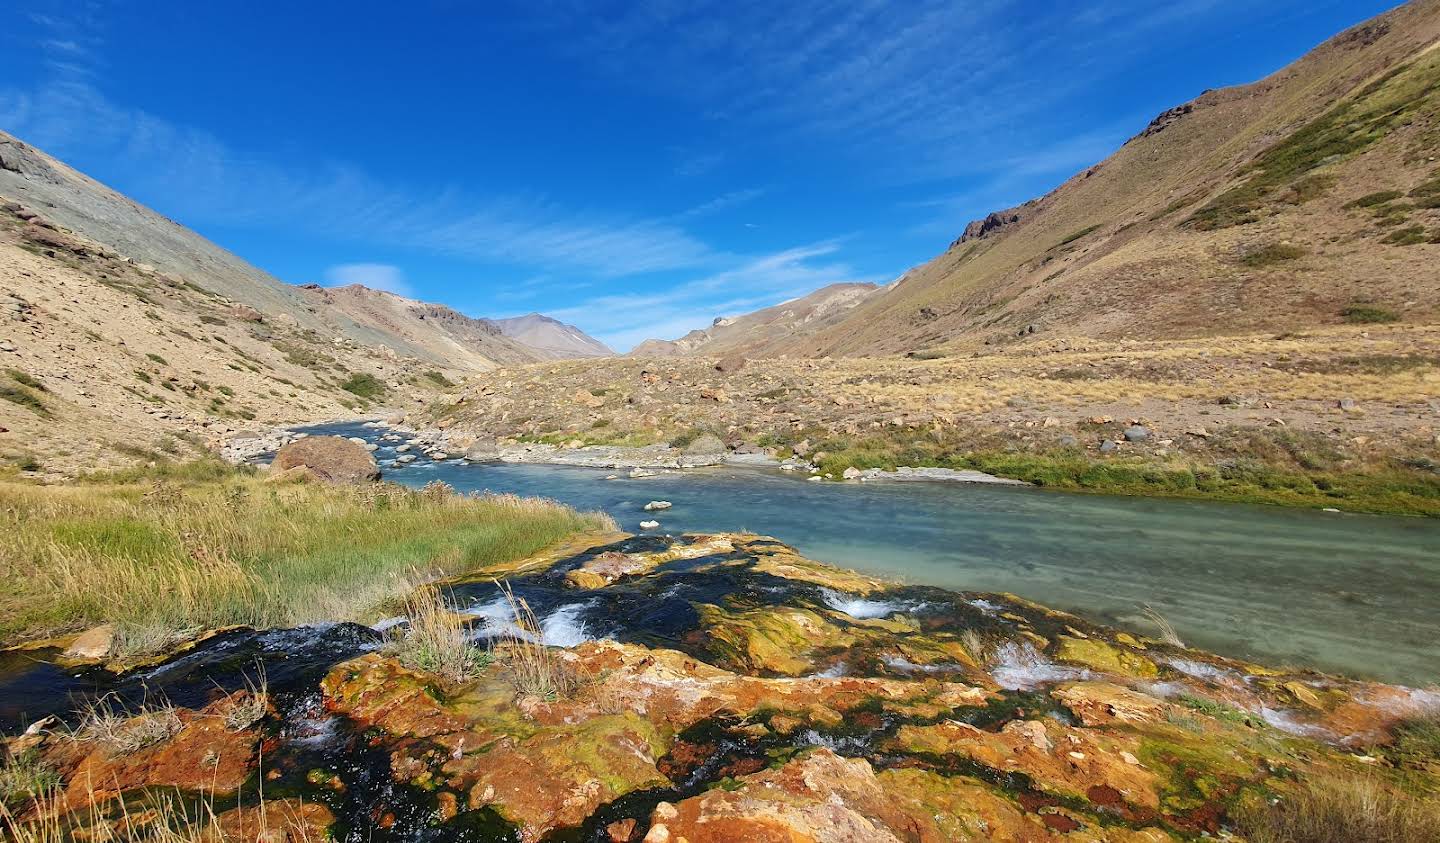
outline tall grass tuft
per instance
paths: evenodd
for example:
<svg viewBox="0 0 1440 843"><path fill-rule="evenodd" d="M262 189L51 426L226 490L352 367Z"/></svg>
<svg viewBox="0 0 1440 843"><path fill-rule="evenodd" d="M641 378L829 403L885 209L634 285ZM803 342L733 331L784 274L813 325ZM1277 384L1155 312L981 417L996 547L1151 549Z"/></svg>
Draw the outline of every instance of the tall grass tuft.
<svg viewBox="0 0 1440 843"><path fill-rule="evenodd" d="M464 618L449 608L439 588L427 585L415 590L405 601L405 612L408 622L404 632L394 643L394 649L403 662L454 681L463 682L481 673L492 662L491 654L471 642Z"/></svg>
<svg viewBox="0 0 1440 843"><path fill-rule="evenodd" d="M1147 604L1142 607L1144 617L1148 620L1157 628L1160 640L1169 645L1185 649L1185 643L1173 626L1162 614L1151 606Z"/></svg>
<svg viewBox="0 0 1440 843"><path fill-rule="evenodd" d="M184 468L168 464L150 473L129 472L62 487L0 481L0 575L9 585L0 595L0 640L31 638L105 622L115 622L124 653L153 652L196 630L230 625L289 626L312 622L369 618L384 604L399 602L420 583L525 557L577 531L614 529L614 522L604 515L582 514L550 501L505 495L465 496L437 488L422 493L391 485L340 487L317 484L269 484L253 474L202 462Z"/></svg>
<svg viewBox="0 0 1440 843"><path fill-rule="evenodd" d="M507 583L497 580L496 584L504 595L514 623L504 636L503 662L511 681L520 696L532 696L547 700L555 700L569 696L579 688L584 679L569 662L562 657L561 650L545 645L541 624L523 597L517 597Z"/></svg>

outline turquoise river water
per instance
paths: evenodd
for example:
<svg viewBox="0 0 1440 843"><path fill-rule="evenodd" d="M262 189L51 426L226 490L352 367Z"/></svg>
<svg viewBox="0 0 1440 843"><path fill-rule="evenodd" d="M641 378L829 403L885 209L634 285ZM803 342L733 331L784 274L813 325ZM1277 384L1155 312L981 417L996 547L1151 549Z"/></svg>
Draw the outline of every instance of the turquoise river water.
<svg viewBox="0 0 1440 843"><path fill-rule="evenodd" d="M773 470L753 468L698 469L633 479L609 470L526 464L473 464L420 460L409 466L394 465L391 444L382 442L376 455L390 480L415 487L439 479L462 491L495 491L547 497L584 509L608 511L627 531L640 532L639 522L654 517L661 532L749 531L776 537L814 559L912 583L971 590L1002 591L1139 632L1155 633L1141 612L1146 604L1160 611L1190 645L1267 664L1291 664L1424 687L1440 682L1440 521L1190 501L1082 495L1024 488L924 482L812 483ZM307 429L377 441L383 431L352 424ZM652 515L641 509L650 500L669 500L675 507Z"/></svg>

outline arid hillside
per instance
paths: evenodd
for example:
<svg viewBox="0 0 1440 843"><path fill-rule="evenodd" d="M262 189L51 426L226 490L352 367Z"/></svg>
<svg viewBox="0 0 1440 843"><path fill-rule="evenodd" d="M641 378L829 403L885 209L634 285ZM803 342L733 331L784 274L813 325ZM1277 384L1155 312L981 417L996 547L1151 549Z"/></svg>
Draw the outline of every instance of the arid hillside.
<svg viewBox="0 0 1440 843"><path fill-rule="evenodd" d="M736 352L754 356L768 356L773 346L797 341L843 320L859 305L877 296L886 289L873 284L843 283L830 285L803 297L733 318L718 317L709 328L693 331L675 341L648 339L629 353L634 357L656 357L694 355L721 355Z"/></svg>
<svg viewBox="0 0 1440 843"><path fill-rule="evenodd" d="M819 330L797 329L781 339L762 329L743 339L731 328L725 346L747 346L762 356L942 354L961 349L1062 339L1179 338L1259 331L1284 332L1346 323L1385 321L1433 323L1440 312L1440 55L1440 0L1417 0L1333 38L1291 66L1251 85L1209 92L1164 113L1113 155L1042 197L973 222L944 253ZM674 343L645 346L646 353L721 354L722 344L694 334Z"/></svg>
<svg viewBox="0 0 1440 843"><path fill-rule="evenodd" d="M338 332L312 328L286 312L272 314L211 291L187 278L164 272L58 226L24 205L0 202L0 422L0 470L69 474L200 453L235 431L368 412L380 406L419 406L454 388L467 368L445 367L397 353L385 345L365 346Z"/></svg>

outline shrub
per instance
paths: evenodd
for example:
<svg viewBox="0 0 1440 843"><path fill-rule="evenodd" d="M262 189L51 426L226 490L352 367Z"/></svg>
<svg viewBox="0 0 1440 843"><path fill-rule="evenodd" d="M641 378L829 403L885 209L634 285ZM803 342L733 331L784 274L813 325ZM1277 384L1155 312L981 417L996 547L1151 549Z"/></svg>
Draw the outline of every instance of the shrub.
<svg viewBox="0 0 1440 843"><path fill-rule="evenodd" d="M152 361L161 365L168 365L168 364L165 358L158 354L152 353L147 353L145 356Z"/></svg>
<svg viewBox="0 0 1440 843"><path fill-rule="evenodd" d="M1298 259L1308 253L1304 248L1288 244L1272 243L1248 251L1241 257L1241 263L1247 266L1255 268L1265 267Z"/></svg>
<svg viewBox="0 0 1440 843"><path fill-rule="evenodd" d="M431 370L423 373L422 377L443 388L453 388L457 385L441 372L437 370Z"/></svg>
<svg viewBox="0 0 1440 843"><path fill-rule="evenodd" d="M207 314L203 314L199 316L199 321L204 324L211 325L223 325L227 324L225 319Z"/></svg>
<svg viewBox="0 0 1440 843"><path fill-rule="evenodd" d="M383 394L386 390L385 384L373 375L368 373L356 373L340 385L342 389L365 399L370 399Z"/></svg>
<svg viewBox="0 0 1440 843"><path fill-rule="evenodd" d="M1399 321L1400 317L1397 313L1385 308L1369 305L1353 305L1342 310L1341 314L1347 323L1354 324L1374 324L1389 323Z"/></svg>

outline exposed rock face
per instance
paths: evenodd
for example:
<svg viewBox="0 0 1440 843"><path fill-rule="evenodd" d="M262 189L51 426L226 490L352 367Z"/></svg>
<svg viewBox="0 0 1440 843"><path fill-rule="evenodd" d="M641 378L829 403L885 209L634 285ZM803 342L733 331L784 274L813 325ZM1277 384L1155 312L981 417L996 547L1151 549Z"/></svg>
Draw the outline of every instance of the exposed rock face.
<svg viewBox="0 0 1440 843"><path fill-rule="evenodd" d="M982 219L968 223L960 238L952 245L958 245L981 239L1020 224L1033 209L1036 202L1032 201L1018 207L990 213Z"/></svg>
<svg viewBox="0 0 1440 843"><path fill-rule="evenodd" d="M380 478L380 471L374 457L365 446L339 437L329 436L311 436L287 444L278 451L271 466L271 472L283 472L302 466L319 479L337 483L357 483L376 480Z"/></svg>

